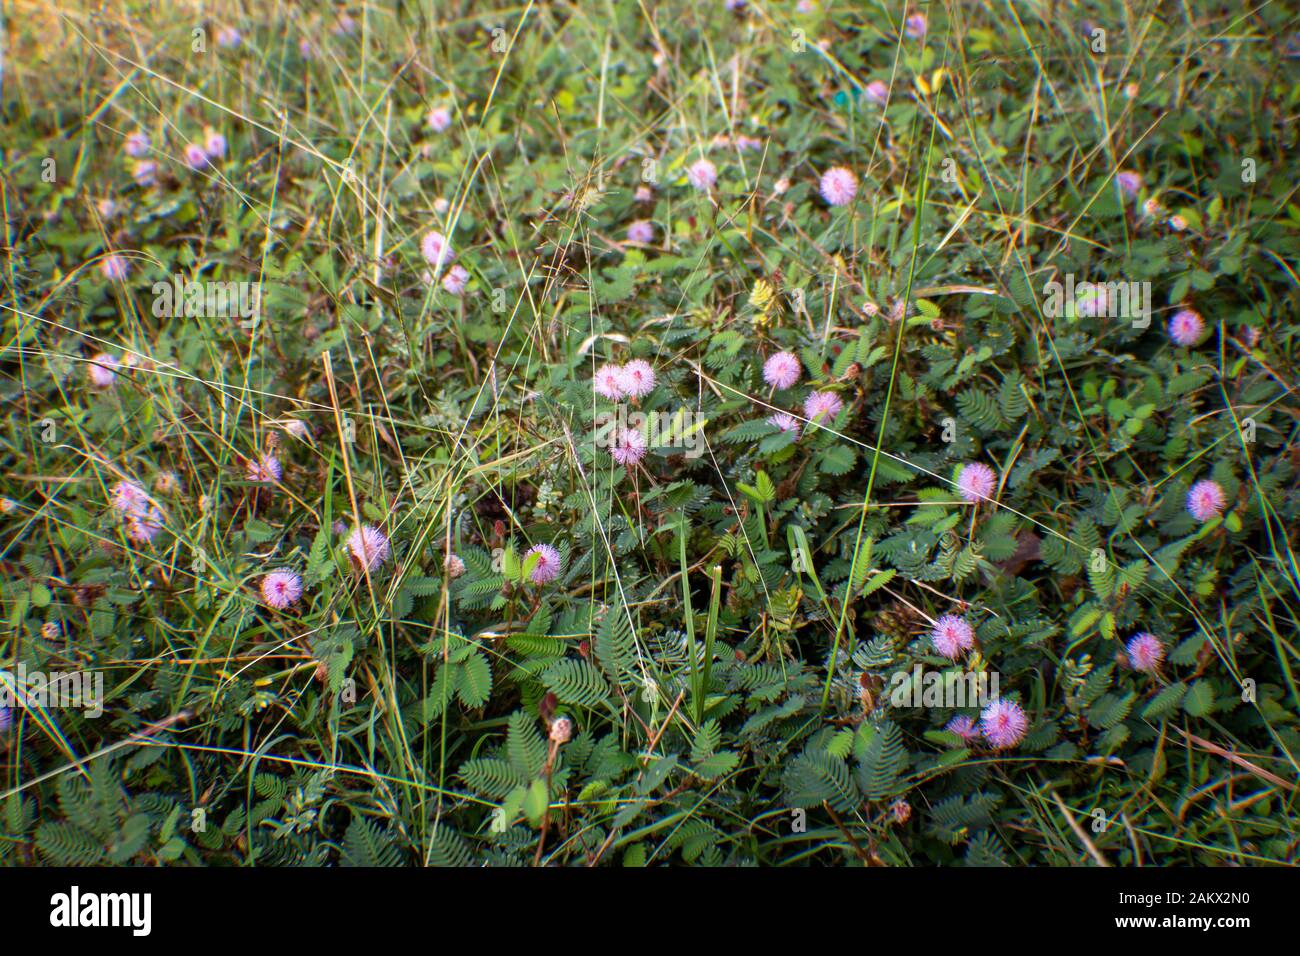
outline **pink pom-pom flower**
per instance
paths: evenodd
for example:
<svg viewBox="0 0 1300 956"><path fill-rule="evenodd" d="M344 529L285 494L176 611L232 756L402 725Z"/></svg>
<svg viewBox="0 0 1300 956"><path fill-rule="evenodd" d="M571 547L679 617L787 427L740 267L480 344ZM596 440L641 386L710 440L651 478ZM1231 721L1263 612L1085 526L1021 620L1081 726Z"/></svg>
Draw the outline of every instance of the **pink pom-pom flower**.
<svg viewBox="0 0 1300 956"><path fill-rule="evenodd" d="M1195 345L1201 338L1204 332L1205 324L1200 314L1193 310L1185 309L1177 311L1171 318L1168 327L1170 338L1178 345L1188 347Z"/></svg>
<svg viewBox="0 0 1300 956"><path fill-rule="evenodd" d="M999 698L988 705L981 713L981 727L984 737L994 748L1005 749L1013 747L1023 740L1028 728L1028 719L1023 709L1015 702Z"/></svg>
<svg viewBox="0 0 1300 956"><path fill-rule="evenodd" d="M905 824L910 820L913 812L911 804L906 800L901 798L894 801L890 807L890 811L895 821L900 825Z"/></svg>
<svg viewBox="0 0 1300 956"><path fill-rule="evenodd" d="M1223 489L1217 482L1208 479L1197 482L1189 489L1186 500L1187 511L1198 521L1206 522L1221 514L1226 505L1226 495Z"/></svg>
<svg viewBox="0 0 1300 956"><path fill-rule="evenodd" d="M129 157L140 158L148 153L151 143L149 136L142 131L135 131L128 135L124 142L124 150Z"/></svg>
<svg viewBox="0 0 1300 956"><path fill-rule="evenodd" d="M162 528L164 519L161 511L153 505L148 505L141 509L128 514L125 521L127 537L134 542L142 544L150 542Z"/></svg>
<svg viewBox="0 0 1300 956"><path fill-rule="evenodd" d="M638 359L630 361L620 369L619 381L621 390L626 396L639 399L645 397L654 389L656 382L656 377L652 367L646 361Z"/></svg>
<svg viewBox="0 0 1300 956"><path fill-rule="evenodd" d="M593 389L599 395L611 401L617 401L624 396L622 380L622 367L611 363L606 363L597 370L593 379Z"/></svg>
<svg viewBox="0 0 1300 956"><path fill-rule="evenodd" d="M822 176L820 182L820 191L822 196L829 205L837 207L846 205L853 200L857 193L858 187L858 182L854 173L846 167L835 167L826 171Z"/></svg>
<svg viewBox="0 0 1300 956"><path fill-rule="evenodd" d="M204 150L209 159L214 161L225 156L227 149L227 142L224 136L212 128L208 128L205 132Z"/></svg>
<svg viewBox="0 0 1300 956"><path fill-rule="evenodd" d="M210 160L202 145L195 143L189 143L184 148L184 159L187 166L196 171L202 170L210 165Z"/></svg>
<svg viewBox="0 0 1300 956"><path fill-rule="evenodd" d="M555 719L551 724L549 728L548 735L550 741L558 745L566 743L571 739L573 730L573 722L571 718L562 716Z"/></svg>
<svg viewBox="0 0 1300 956"><path fill-rule="evenodd" d="M99 353L90 360L87 366L87 373L92 385L97 388L109 388L114 386L116 378L116 370L119 366L118 361L106 353Z"/></svg>
<svg viewBox="0 0 1300 956"><path fill-rule="evenodd" d="M795 438L798 438L800 431L800 424L799 419L792 415L784 412L778 412L768 417L766 421L783 432L787 432L792 433Z"/></svg>
<svg viewBox="0 0 1300 956"><path fill-rule="evenodd" d="M295 572L288 570L277 570L269 573L263 577L260 587L264 599L267 605L276 609L283 609L297 602L303 591L302 578Z"/></svg>
<svg viewBox="0 0 1300 956"><path fill-rule="evenodd" d="M957 478L958 490L962 498L970 502L978 502L982 500L991 498L997 484L997 475L990 467L982 463L974 462L963 466Z"/></svg>
<svg viewBox="0 0 1300 956"><path fill-rule="evenodd" d="M132 172L133 178L137 184L143 187L151 186L156 183L157 163L152 160L141 160L134 165Z"/></svg>
<svg viewBox="0 0 1300 956"><path fill-rule="evenodd" d="M445 291L453 295L461 295L464 291L470 277L469 272L460 265L453 265L444 276L441 283Z"/></svg>
<svg viewBox="0 0 1300 956"><path fill-rule="evenodd" d="M1075 313L1081 317L1092 317L1103 316L1107 313L1108 293L1104 286L1095 286L1081 293L1075 303Z"/></svg>
<svg viewBox="0 0 1300 956"><path fill-rule="evenodd" d="M639 462L646 454L647 444L643 435L637 429L626 429L619 434L615 445L611 451L612 458L619 464L629 468Z"/></svg>
<svg viewBox="0 0 1300 956"><path fill-rule="evenodd" d="M446 236L435 230L425 234L421 244L421 252L426 261L433 267L435 275L440 272L444 265L452 261L455 255Z"/></svg>
<svg viewBox="0 0 1300 956"><path fill-rule="evenodd" d="M260 456L256 459L249 459L246 463L246 479L251 482L266 484L274 484L279 482L282 476L282 466L274 455L268 453Z"/></svg>
<svg viewBox="0 0 1300 956"><path fill-rule="evenodd" d="M841 398L833 392L823 391L814 391L807 396L804 403L805 418L810 422L819 424L833 422L843 408L843 403Z"/></svg>
<svg viewBox="0 0 1300 956"><path fill-rule="evenodd" d="M974 646L974 633L970 624L959 615L945 614L937 620L930 634L931 642L938 653L954 661L964 652Z"/></svg>
<svg viewBox="0 0 1300 956"><path fill-rule="evenodd" d="M1165 655L1165 647L1158 637L1148 632L1143 632L1135 635L1131 638L1126 647L1128 659L1134 670L1149 673L1157 670Z"/></svg>
<svg viewBox="0 0 1300 956"><path fill-rule="evenodd" d="M123 515L127 537L134 542L144 544L152 540L162 528L164 520L162 512L150 499L145 491L137 484L128 480L120 480L114 484L110 492L110 503L113 509Z"/></svg>
<svg viewBox="0 0 1300 956"><path fill-rule="evenodd" d="M562 558L558 550L549 544L539 544L531 547L524 555L525 562L533 553L538 555L537 562L531 571L530 580L536 584L544 584L552 581L559 576L562 568Z"/></svg>
<svg viewBox="0 0 1300 956"><path fill-rule="evenodd" d="M975 719L967 715L959 715L952 718L943 729L954 734L967 742L975 741L980 735Z"/></svg>
<svg viewBox="0 0 1300 956"><path fill-rule="evenodd" d="M111 281L121 281L126 278L130 270L129 260L118 254L114 253L103 257L98 264L104 279Z"/></svg>
<svg viewBox="0 0 1300 956"><path fill-rule="evenodd" d="M149 504L149 499L147 494L140 485L128 480L118 480L110 490L110 504L113 509L124 514L130 514L143 511Z"/></svg>
<svg viewBox="0 0 1300 956"><path fill-rule="evenodd" d="M647 220L636 220L629 224L627 231L627 241L635 243L648 244L654 241L654 228L651 222Z"/></svg>
<svg viewBox="0 0 1300 956"><path fill-rule="evenodd" d="M793 352L783 351L774 354L767 359L763 368L763 377L765 382L776 389L788 389L797 383L801 374L801 362Z"/></svg>
<svg viewBox="0 0 1300 956"><path fill-rule="evenodd" d="M427 125L436 132L444 132L451 126L452 118L450 110L444 106L438 106L429 110L426 119Z"/></svg>
<svg viewBox="0 0 1300 956"><path fill-rule="evenodd" d="M1115 179L1125 197L1132 199L1138 195L1142 185L1142 178L1138 173L1130 171L1122 171L1116 174Z"/></svg>
<svg viewBox="0 0 1300 956"><path fill-rule="evenodd" d="M374 525L364 525L353 530L346 541L351 559L358 568L374 572L388 560L391 552L389 541L386 535Z"/></svg>
<svg viewBox="0 0 1300 956"><path fill-rule="evenodd" d="M717 169L710 160L702 158L693 163L688 169L687 176L691 186L700 191L708 191L716 184L717 176Z"/></svg>
<svg viewBox="0 0 1300 956"><path fill-rule="evenodd" d="M864 91L868 100L880 106L887 105L889 94L889 89L886 83L880 80L875 80L866 84Z"/></svg>

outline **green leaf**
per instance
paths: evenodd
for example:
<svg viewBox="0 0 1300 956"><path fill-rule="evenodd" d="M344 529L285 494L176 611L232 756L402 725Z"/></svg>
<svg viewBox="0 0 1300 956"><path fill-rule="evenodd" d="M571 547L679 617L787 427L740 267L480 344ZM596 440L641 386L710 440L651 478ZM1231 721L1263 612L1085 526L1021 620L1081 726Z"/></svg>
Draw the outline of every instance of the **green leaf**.
<svg viewBox="0 0 1300 956"><path fill-rule="evenodd" d="M549 798L545 782L540 778L532 781L527 790L522 809L531 824L535 827L539 827L549 803Z"/></svg>
<svg viewBox="0 0 1300 956"><path fill-rule="evenodd" d="M908 763L907 751L903 743L902 731L893 721L885 720L875 729L861 752L857 769L857 778L868 799L881 800L893 793L896 779Z"/></svg>
<svg viewBox="0 0 1300 956"><path fill-rule="evenodd" d="M702 760L695 762L692 771L696 776L706 780L712 780L729 773L739 765L740 755L732 751L719 751Z"/></svg>
<svg viewBox="0 0 1300 956"><path fill-rule="evenodd" d="M317 585L327 579L334 572L334 564L330 559L330 527L322 526L318 531L309 550L307 567L304 576L304 586L309 587Z"/></svg>
<svg viewBox="0 0 1300 956"><path fill-rule="evenodd" d="M888 584L897 575L897 569L891 568L875 574L860 591L860 597L868 596Z"/></svg>
<svg viewBox="0 0 1300 956"><path fill-rule="evenodd" d="M392 837L373 822L355 813L345 833L342 850L342 865L346 867L397 867L402 862L400 853L393 844Z"/></svg>
<svg viewBox="0 0 1300 956"><path fill-rule="evenodd" d="M1104 694L1088 709L1087 716L1089 723L1098 728L1109 729L1127 717L1130 711L1136 695L1132 691L1122 695L1111 693Z"/></svg>
<svg viewBox="0 0 1300 956"><path fill-rule="evenodd" d="M510 716L508 723L506 749L510 764L516 773L526 778L534 777L541 773L545 763L547 747L538 728L537 720L522 711L517 711Z"/></svg>
<svg viewBox="0 0 1300 956"><path fill-rule="evenodd" d="M760 504L767 504L775 498L775 487L768 475L760 469L757 473L755 486L751 486L738 482L737 487L748 497Z"/></svg>
<svg viewBox="0 0 1300 956"><path fill-rule="evenodd" d="M716 719L709 719L701 725L696 733L692 746L691 760L698 762L704 760L714 753L721 740L721 727Z"/></svg>
<svg viewBox="0 0 1300 956"><path fill-rule="evenodd" d="M1200 679L1191 685L1182 701L1183 710L1188 714L1195 717L1201 717L1209 715L1214 710L1214 690L1210 681L1206 679Z"/></svg>
<svg viewBox="0 0 1300 956"><path fill-rule="evenodd" d="M460 665L456 690L461 703L468 708L477 708L485 705L491 695L492 675L488 659L482 653L475 651Z"/></svg>
<svg viewBox="0 0 1300 956"><path fill-rule="evenodd" d="M828 801L833 809L844 813L856 807L862 797L845 761L822 751L809 750L802 753L789 762L782 776L782 783L788 804L793 807L814 808Z"/></svg>
<svg viewBox="0 0 1300 956"><path fill-rule="evenodd" d="M551 664L542 675L542 681L556 696L561 702L577 706L597 708L608 700L609 686L598 670L587 661L567 659Z"/></svg>
<svg viewBox="0 0 1300 956"><path fill-rule="evenodd" d="M832 446L818 453L816 457L818 470L831 475L841 475L846 474L852 469L856 456L853 448L842 444Z"/></svg>

